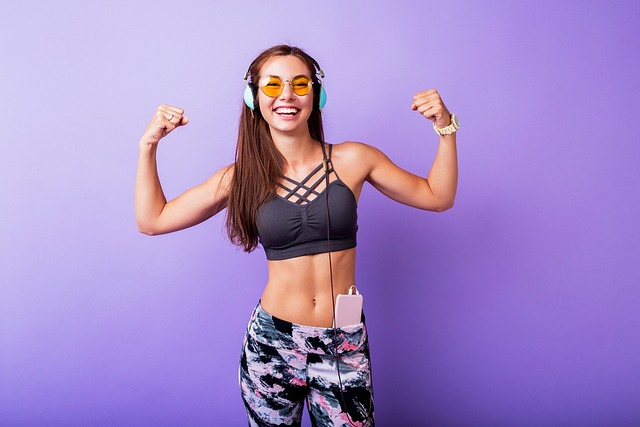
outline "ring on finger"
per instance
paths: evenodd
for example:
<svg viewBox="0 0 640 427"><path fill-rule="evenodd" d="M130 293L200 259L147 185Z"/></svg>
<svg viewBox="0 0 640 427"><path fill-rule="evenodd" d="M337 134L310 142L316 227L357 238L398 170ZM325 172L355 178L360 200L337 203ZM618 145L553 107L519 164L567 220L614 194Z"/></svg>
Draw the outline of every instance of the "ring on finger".
<svg viewBox="0 0 640 427"><path fill-rule="evenodd" d="M168 119L168 121L171 121L173 119L174 115L172 113L171 115Z"/></svg>

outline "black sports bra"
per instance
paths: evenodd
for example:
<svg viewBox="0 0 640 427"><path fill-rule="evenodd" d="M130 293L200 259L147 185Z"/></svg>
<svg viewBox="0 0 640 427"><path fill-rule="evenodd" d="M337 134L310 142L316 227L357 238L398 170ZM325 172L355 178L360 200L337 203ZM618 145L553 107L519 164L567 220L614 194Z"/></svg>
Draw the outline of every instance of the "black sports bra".
<svg viewBox="0 0 640 427"><path fill-rule="evenodd" d="M257 222L259 241L265 251L268 260L281 260L308 255L327 252L327 196L329 208L331 225L330 233L330 247L332 252L356 247L357 221L357 205L355 196L351 190L338 176L333 167L331 160L332 145L329 145L329 155L327 160L328 170L324 171L324 164L318 165L306 178L299 182L285 176L279 187L288 193L284 195L275 194L260 207L257 214ZM326 175L336 178L326 186Z"/></svg>

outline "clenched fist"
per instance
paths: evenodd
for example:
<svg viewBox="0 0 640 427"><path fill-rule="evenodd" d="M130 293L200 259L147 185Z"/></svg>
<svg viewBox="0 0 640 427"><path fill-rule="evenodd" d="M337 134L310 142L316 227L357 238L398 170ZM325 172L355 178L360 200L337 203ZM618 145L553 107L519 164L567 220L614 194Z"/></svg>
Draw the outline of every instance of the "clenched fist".
<svg viewBox="0 0 640 427"><path fill-rule="evenodd" d="M414 94L414 100L411 107L412 110L416 110L425 117L435 123L438 128L443 128L451 124L451 114L443 102L438 92L434 89L424 91Z"/></svg>
<svg viewBox="0 0 640 427"><path fill-rule="evenodd" d="M186 125L189 120L184 114L184 110L173 106L163 104L158 107L153 118L147 127L141 138L140 143L141 145L146 144L154 145L171 132L178 127Z"/></svg>

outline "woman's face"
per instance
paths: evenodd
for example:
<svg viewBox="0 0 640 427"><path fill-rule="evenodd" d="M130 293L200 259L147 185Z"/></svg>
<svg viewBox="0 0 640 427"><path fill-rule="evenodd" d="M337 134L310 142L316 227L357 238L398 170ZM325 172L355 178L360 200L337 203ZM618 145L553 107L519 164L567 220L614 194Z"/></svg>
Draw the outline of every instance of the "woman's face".
<svg viewBox="0 0 640 427"><path fill-rule="evenodd" d="M272 133L277 132L289 134L301 132L309 133L307 121L312 111L313 105L313 89L303 96L295 94L289 82L298 76L303 75L312 78L305 63L296 56L290 55L286 56L276 56L267 60L260 70L260 76L259 85L266 84L269 80L268 76L277 76L285 83L281 94L273 98L266 95L258 88L258 102L261 113L269 125Z"/></svg>

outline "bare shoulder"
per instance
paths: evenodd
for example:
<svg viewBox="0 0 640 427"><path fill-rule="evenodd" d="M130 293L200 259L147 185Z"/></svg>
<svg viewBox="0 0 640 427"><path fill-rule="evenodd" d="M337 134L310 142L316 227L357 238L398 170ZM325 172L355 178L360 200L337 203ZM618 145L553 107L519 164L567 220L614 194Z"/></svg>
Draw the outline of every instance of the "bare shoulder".
<svg viewBox="0 0 640 427"><path fill-rule="evenodd" d="M235 164L230 164L220 169L213 173L205 183L209 185L214 184L218 187L228 190L230 187L232 181Z"/></svg>
<svg viewBox="0 0 640 427"><path fill-rule="evenodd" d="M386 157L382 151L375 147L362 142L350 141L346 141L334 145L333 151L334 155L332 156L336 162L348 164L351 168L356 167L360 170L363 176L367 176L373 167Z"/></svg>
<svg viewBox="0 0 640 427"><path fill-rule="evenodd" d="M333 144L333 152L340 156L349 157L356 157L360 156L365 155L373 151L379 151L374 147L369 145L361 142L353 141L344 141L344 142Z"/></svg>
<svg viewBox="0 0 640 427"><path fill-rule="evenodd" d="M370 166L378 156L383 155L381 151L375 147L361 142L351 141L345 141L334 145L333 151L335 160L348 162L352 165L358 164L364 167Z"/></svg>
<svg viewBox="0 0 640 427"><path fill-rule="evenodd" d="M229 188L231 184L235 169L235 163L234 163L222 168L217 172L221 177L221 183L224 187Z"/></svg>
<svg viewBox="0 0 640 427"><path fill-rule="evenodd" d="M229 193L231 186L235 164L231 164L219 169L215 172L204 182L201 185L208 194L214 194L216 198L225 198Z"/></svg>
<svg viewBox="0 0 640 427"><path fill-rule="evenodd" d="M357 199L359 199L363 184L368 178L371 172L377 163L381 152L374 147L361 142L349 141L334 144L331 157L333 164L340 178L350 187Z"/></svg>

